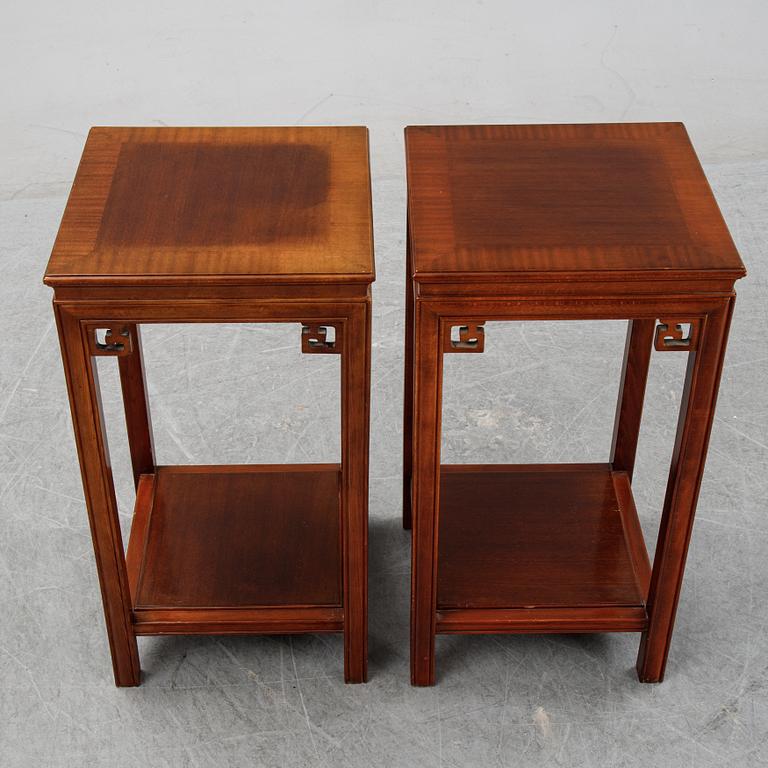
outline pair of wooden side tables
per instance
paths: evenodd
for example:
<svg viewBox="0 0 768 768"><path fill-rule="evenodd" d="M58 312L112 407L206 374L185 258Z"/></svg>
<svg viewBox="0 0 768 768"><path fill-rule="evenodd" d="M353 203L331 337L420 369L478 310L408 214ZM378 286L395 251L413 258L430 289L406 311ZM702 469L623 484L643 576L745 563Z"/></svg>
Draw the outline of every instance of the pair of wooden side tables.
<svg viewBox="0 0 768 768"><path fill-rule="evenodd" d="M408 189L403 524L412 529L411 660L414 685L435 682L435 633L641 632L638 677L647 683L663 679L734 302L734 281L746 274L682 124L648 124L416 127L406 129ZM88 138L44 280L55 289L54 305L117 685L140 683L137 635L344 632L344 680L361 683L367 676L367 508L373 248L367 130L330 128L95 128ZM154 452L139 330L141 323L268 322L294 324L303 353L341 355L341 459L339 465L157 466ZM605 464L440 465L442 364L445 353L481 353L488 321L626 319L629 326L612 447ZM633 501L631 483L651 349L688 353L680 416L653 567L650 563ZM136 504L127 549L123 548L94 358L117 357L136 489Z"/></svg>

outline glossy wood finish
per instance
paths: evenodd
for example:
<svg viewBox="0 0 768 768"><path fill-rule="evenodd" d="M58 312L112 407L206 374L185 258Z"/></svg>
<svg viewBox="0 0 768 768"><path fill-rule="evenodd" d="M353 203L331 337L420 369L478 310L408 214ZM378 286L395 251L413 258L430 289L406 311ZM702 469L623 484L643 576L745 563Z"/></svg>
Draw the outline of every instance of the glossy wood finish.
<svg viewBox="0 0 768 768"><path fill-rule="evenodd" d="M686 133L681 123L582 125L408 127L406 134L414 278L444 281L465 273L472 281L489 274L537 273L540 280L561 280L564 272L594 280L596 271L660 272L662 279L674 279L681 272L716 270L739 278L744 269Z"/></svg>
<svg viewBox="0 0 768 768"><path fill-rule="evenodd" d="M653 340L656 324L650 320L635 319L629 321L620 381L618 400L610 458L612 464L615 469L626 472L631 481L633 474Z"/></svg>
<svg viewBox="0 0 768 768"><path fill-rule="evenodd" d="M650 570L643 547L639 564L632 561L639 547L630 545L640 528L636 525L625 526L624 519L636 515L630 494L628 508L621 508L613 482L627 483L626 473L614 473L609 465L550 465L546 466L506 465L475 466L441 465L437 600L437 612L453 608L613 607L624 606L643 607L646 595L641 576Z"/></svg>
<svg viewBox="0 0 768 768"><path fill-rule="evenodd" d="M340 468L336 466L297 465L293 467L266 466L158 467L151 478L150 510L136 512L147 517L134 609L157 608L237 607L263 605L324 605L341 607L341 517L339 505Z"/></svg>
<svg viewBox="0 0 768 768"><path fill-rule="evenodd" d="M421 126L406 129L408 180L408 256L406 332L406 405L404 423L404 527L412 524L411 677L416 686L435 682L434 633L642 631L637 675L647 683L663 679L734 299L733 281L746 274L685 132L679 123L579 126ZM494 340L482 331L489 320L627 319L629 327L609 464L583 467L440 467L442 356L449 352L477 353ZM632 499L631 484L651 352L655 349L689 353L688 372L654 563L651 569ZM452 328L465 327L461 344L450 343Z"/></svg>
<svg viewBox="0 0 768 768"><path fill-rule="evenodd" d="M405 308L404 369L404 410L403 433L403 498L402 507L403 525L404 529L410 529L412 524L412 455L414 400L413 392L414 388L414 306L415 302L414 285L412 277L412 263L410 237L410 227L406 224L407 229L406 238Z"/></svg>
<svg viewBox="0 0 768 768"><path fill-rule="evenodd" d="M93 286L146 284L150 278L157 284L183 286L214 284L243 285L283 283L308 284L340 282L357 284L363 291L374 278L367 129L361 127L291 128L98 128L90 131L46 273L46 283L55 286Z"/></svg>
<svg viewBox="0 0 768 768"><path fill-rule="evenodd" d="M342 577L344 616L344 673L346 682L365 682L367 677L368 633L367 619L368 613L368 480L372 326L370 300L365 305L358 304L350 311L344 327L342 362L342 399L341 403L342 439L341 453L342 463Z"/></svg>
<svg viewBox="0 0 768 768"><path fill-rule="evenodd" d="M221 129L107 129L91 131L44 281L55 288L54 305L117 685L137 685L140 681L137 634L231 634L344 632L344 680L363 683L367 675L367 497L371 322L370 285L374 275L366 130L359 128ZM285 322L295 329L297 348L315 354L341 355L341 465L156 467L140 339L140 323ZM115 355L118 361L137 498L127 553L123 551L94 359L96 355ZM337 334L334 345L307 345L306 326L318 337L331 325Z"/></svg>
<svg viewBox="0 0 768 768"><path fill-rule="evenodd" d="M411 641L411 680L415 685L430 685L434 683L435 673L434 639L436 630L437 588L437 541L438 525L443 357L441 346L441 325L439 316L434 313L426 302L416 300L414 316L414 356L413 369L414 383L411 499L412 504Z"/></svg>
<svg viewBox="0 0 768 768"><path fill-rule="evenodd" d="M208 144L205 139L183 143L163 141L152 143L144 142L139 135L122 142L96 243L99 253L130 250L138 254L145 250L160 251L182 248L186 251L211 248L211 231L216 232L216 244L224 251L238 252L288 242L301 249L312 248L314 241L331 238L328 194L331 180L330 153L325 147L297 142L246 141L235 144ZM208 189L214 184L220 195L213 198ZM168 266L177 269L175 258ZM135 195L135 189L142 189L143 195Z"/></svg>
<svg viewBox="0 0 768 768"><path fill-rule="evenodd" d="M640 680L651 682L663 680L665 671L686 559L714 414L726 345L734 304L732 298L707 315L698 349L689 355L669 479L665 497L648 600L649 627L642 636L637 665Z"/></svg>
<svg viewBox="0 0 768 768"><path fill-rule="evenodd" d="M54 302L54 306L80 467L104 609L115 682L119 686L134 686L140 683L140 670L137 645L130 615L131 600L123 552L122 538L104 424L96 362L90 355L85 329L75 316L66 312Z"/></svg>
<svg viewBox="0 0 768 768"><path fill-rule="evenodd" d="M153 472L155 463L153 438L141 344L140 328L137 324L129 325L129 332L133 341L132 354L118 357L118 363L131 459L135 485L138 487L139 479L143 474Z"/></svg>

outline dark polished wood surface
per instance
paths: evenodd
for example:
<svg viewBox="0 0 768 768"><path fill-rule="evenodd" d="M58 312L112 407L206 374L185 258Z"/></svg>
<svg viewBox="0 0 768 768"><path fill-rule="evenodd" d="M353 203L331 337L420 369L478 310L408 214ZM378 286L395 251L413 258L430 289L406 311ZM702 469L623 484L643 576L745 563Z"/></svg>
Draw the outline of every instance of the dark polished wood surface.
<svg viewBox="0 0 768 768"><path fill-rule="evenodd" d="M218 247L222 249L262 247L278 241L311 247L314 238L329 238L330 157L327 150L311 144L245 144L223 145L195 142L190 144L126 142L121 149L96 242L96 251L177 248L188 249ZM135 195L135 189L142 189L142 195Z"/></svg>
<svg viewBox="0 0 768 768"><path fill-rule="evenodd" d="M184 285L209 282L240 284L287 282L345 282L370 283L374 276L367 129L362 127L237 128L102 128L91 129L45 276L48 285L153 285Z"/></svg>
<svg viewBox="0 0 768 768"><path fill-rule="evenodd" d="M680 270L721 271L738 278L745 271L682 123L646 123L642 124L494 126L414 126L405 130L414 275L423 280L449 280L464 272L476 279L484 273L540 273L541 279L562 280L558 273L586 273L594 278L596 272L674 274Z"/></svg>
<svg viewBox="0 0 768 768"><path fill-rule="evenodd" d="M746 273L682 124L652 124L523 126L420 126L407 128L408 203L406 289L403 525L412 529L411 676L415 685L432 685L436 680L435 633L456 633L640 631L637 671L640 681L657 682L664 678L734 302L734 281ZM487 321L623 319L629 323L612 443L605 448L609 463L601 466L461 467L440 466L443 354L479 354L493 339ZM635 510L631 486L649 366L652 353L683 352L688 358L678 425L652 570Z"/></svg>
<svg viewBox="0 0 768 768"><path fill-rule="evenodd" d="M341 606L340 510L339 503L340 471L339 465L301 466L231 466L157 467L154 477L153 497L143 547L143 562L137 581L136 608L229 607L264 605L314 605Z"/></svg>
<svg viewBox="0 0 768 768"><path fill-rule="evenodd" d="M623 517L636 514L633 508L621 510L610 465L568 465L538 466L512 465L465 466L441 465L437 606L438 610L450 608L500 608L628 606L643 607L646 595L638 579L628 541L638 529L637 525L625 530Z"/></svg>

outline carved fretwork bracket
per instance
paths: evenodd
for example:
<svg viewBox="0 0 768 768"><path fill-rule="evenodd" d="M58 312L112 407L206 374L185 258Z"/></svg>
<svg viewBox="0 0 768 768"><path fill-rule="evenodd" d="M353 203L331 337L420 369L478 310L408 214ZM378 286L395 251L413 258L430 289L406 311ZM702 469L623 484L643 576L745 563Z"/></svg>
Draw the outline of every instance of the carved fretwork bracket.
<svg viewBox="0 0 768 768"><path fill-rule="evenodd" d="M444 325L444 336L443 351L447 353L459 353L470 352L481 353L484 349L484 328L482 322L471 322L466 325L457 326L449 324ZM458 329L458 338L455 338L454 329Z"/></svg>
<svg viewBox="0 0 768 768"><path fill-rule="evenodd" d="M115 326L108 328L96 325L92 325L87 328L91 356L126 356L131 354L133 350L131 327L127 325Z"/></svg>
<svg viewBox="0 0 768 768"><path fill-rule="evenodd" d="M302 325L301 348L303 353L316 354L340 354L341 350L341 327L334 324L327 324L323 325L315 324ZM333 330L333 339L329 339L328 329Z"/></svg>
<svg viewBox="0 0 768 768"><path fill-rule="evenodd" d="M699 319L683 319L679 322L671 320L657 324L654 342L655 349L659 351L691 351L696 349L698 340L700 322Z"/></svg>

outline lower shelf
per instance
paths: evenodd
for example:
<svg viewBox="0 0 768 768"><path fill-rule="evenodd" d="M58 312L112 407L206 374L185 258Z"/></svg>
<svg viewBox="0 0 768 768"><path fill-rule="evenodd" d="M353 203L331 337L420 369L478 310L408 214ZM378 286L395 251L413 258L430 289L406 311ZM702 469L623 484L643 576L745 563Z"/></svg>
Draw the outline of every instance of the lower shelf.
<svg viewBox="0 0 768 768"><path fill-rule="evenodd" d="M550 632L641 631L647 624L645 605L650 575L650 565L626 473L613 471L609 464L582 464L574 465L445 465L441 467L437 632Z"/></svg>
<svg viewBox="0 0 768 768"><path fill-rule="evenodd" d="M326 465L166 466L140 478L127 558L135 627L138 634L257 633L339 631L343 628L341 550L340 466Z"/></svg>

